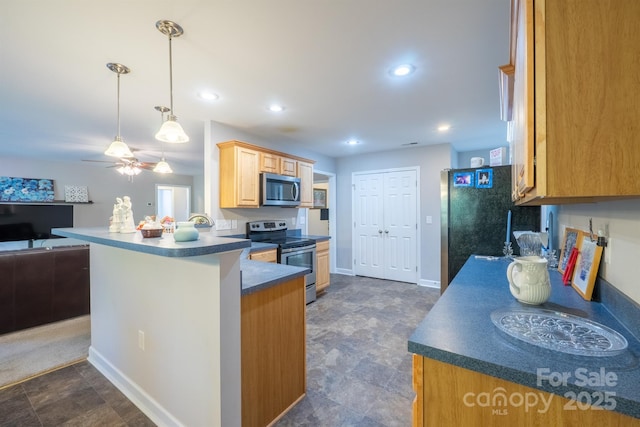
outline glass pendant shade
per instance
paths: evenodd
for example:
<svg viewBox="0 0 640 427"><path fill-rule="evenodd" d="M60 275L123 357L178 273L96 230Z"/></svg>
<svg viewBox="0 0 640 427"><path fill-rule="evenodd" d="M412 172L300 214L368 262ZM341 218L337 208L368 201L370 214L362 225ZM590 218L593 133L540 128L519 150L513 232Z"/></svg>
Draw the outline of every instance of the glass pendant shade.
<svg viewBox="0 0 640 427"><path fill-rule="evenodd" d="M123 175L132 176L137 175L141 173L141 169L136 166L126 165L127 166L122 166L116 169L119 173Z"/></svg>
<svg viewBox="0 0 640 427"><path fill-rule="evenodd" d="M185 132L182 127L177 121L177 117L174 115L173 94L172 40L172 38L181 36L184 33L182 27L173 21L165 20L156 21L156 28L163 34L168 36L169 46L169 84L170 106L168 111L172 112L168 116L167 120L163 123L159 131L156 133L155 138L160 141L170 143L185 143L189 141L189 137Z"/></svg>
<svg viewBox="0 0 640 427"><path fill-rule="evenodd" d="M117 136L104 153L105 155L110 156L121 158L130 158L135 156L133 154L127 145L127 144L123 142L121 138Z"/></svg>
<svg viewBox="0 0 640 427"><path fill-rule="evenodd" d="M129 148L123 141L120 135L120 76L123 74L128 74L131 70L123 64L115 63L107 63L107 68L117 74L117 135L104 153L106 155L121 158L130 158L134 157L133 154Z"/></svg>
<svg viewBox="0 0 640 427"><path fill-rule="evenodd" d="M176 121L176 117L172 115L169 115L166 121L162 125L159 131L156 133L155 138L158 140L169 143L185 143L189 141L189 137L184 131L181 125Z"/></svg>
<svg viewBox="0 0 640 427"><path fill-rule="evenodd" d="M157 163L153 170L154 172L159 173L165 174L169 173L173 173L173 172L169 164L165 161L164 156L161 161Z"/></svg>

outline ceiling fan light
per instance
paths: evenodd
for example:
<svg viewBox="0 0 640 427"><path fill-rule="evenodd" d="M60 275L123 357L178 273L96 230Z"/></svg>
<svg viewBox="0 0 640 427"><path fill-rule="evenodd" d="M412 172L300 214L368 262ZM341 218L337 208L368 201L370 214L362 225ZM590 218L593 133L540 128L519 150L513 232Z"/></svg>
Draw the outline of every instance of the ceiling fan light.
<svg viewBox="0 0 640 427"><path fill-rule="evenodd" d="M121 138L117 136L104 153L105 155L114 157L123 158L127 158L134 157L133 154L129 148L126 143L123 142Z"/></svg>
<svg viewBox="0 0 640 427"><path fill-rule="evenodd" d="M165 160L163 157L162 160L156 164L156 165L153 170L153 172L164 174L170 173L174 173L170 166Z"/></svg>
<svg viewBox="0 0 640 427"><path fill-rule="evenodd" d="M163 123L159 131L156 133L155 138L158 140L169 143L185 143L189 141L189 137L184 131L181 125L177 122L177 118L173 115L169 115L167 120Z"/></svg>

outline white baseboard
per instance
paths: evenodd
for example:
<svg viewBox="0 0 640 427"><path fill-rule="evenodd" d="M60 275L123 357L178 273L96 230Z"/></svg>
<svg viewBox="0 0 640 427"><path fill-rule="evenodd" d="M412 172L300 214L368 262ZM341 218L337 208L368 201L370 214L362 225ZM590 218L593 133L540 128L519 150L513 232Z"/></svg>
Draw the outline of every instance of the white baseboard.
<svg viewBox="0 0 640 427"><path fill-rule="evenodd" d="M352 269L345 269L337 268L335 272L336 274L340 274L344 275L353 276L355 275Z"/></svg>
<svg viewBox="0 0 640 427"><path fill-rule="evenodd" d="M440 289L440 281L429 280L425 279L420 279L418 283L418 286L422 286L431 288L435 288Z"/></svg>
<svg viewBox="0 0 640 427"><path fill-rule="evenodd" d="M89 349L88 361L111 382L137 407L158 426L163 427L182 427L184 426L163 407L128 377L114 366L97 351L91 346Z"/></svg>

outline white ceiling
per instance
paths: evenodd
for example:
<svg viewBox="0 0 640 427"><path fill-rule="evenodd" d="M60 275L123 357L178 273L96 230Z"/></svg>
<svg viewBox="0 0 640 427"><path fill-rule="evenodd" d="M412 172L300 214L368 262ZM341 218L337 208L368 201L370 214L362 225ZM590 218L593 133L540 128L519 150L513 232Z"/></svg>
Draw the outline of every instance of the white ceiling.
<svg viewBox="0 0 640 427"><path fill-rule="evenodd" d="M425 145L450 142L459 152L505 145L506 125L499 120L498 66L508 62L509 0L109 0L0 0L0 155L74 160L110 160L102 154L117 132L116 113L117 76L106 67L107 62L120 62L133 71L121 77L121 134L126 144L139 150L136 154L141 161L159 161L162 147L153 137L161 121L154 105L169 105L168 39L154 27L159 19L173 20L184 28L184 35L173 40L174 108L178 119L192 139L188 144L166 146L167 158L178 172L195 174L202 170L203 122L211 120L231 125L275 142L298 143L307 149L332 157L395 149L413 141ZM402 80L387 73L392 65L408 61L417 67L415 73ZM201 100L196 94L205 88L222 96L214 102ZM285 111L276 115L266 109L273 101L287 106ZM445 122L453 126L448 133L439 133L436 126ZM355 147L344 144L349 137L363 141Z"/></svg>

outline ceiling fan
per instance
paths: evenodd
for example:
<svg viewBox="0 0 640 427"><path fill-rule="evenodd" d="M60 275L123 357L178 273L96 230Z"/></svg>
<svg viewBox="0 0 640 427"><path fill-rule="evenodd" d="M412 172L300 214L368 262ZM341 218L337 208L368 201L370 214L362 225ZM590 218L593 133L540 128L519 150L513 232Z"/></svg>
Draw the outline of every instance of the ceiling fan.
<svg viewBox="0 0 640 427"><path fill-rule="evenodd" d="M91 162L108 163L112 165L105 167L109 168L116 168L116 171L123 175L131 176L138 175L143 170L149 170L153 171L157 163L153 162L142 162L134 157L129 158L121 158L118 160L114 161L92 160L84 159L81 161Z"/></svg>

